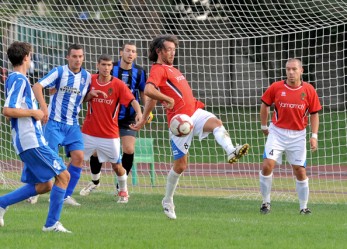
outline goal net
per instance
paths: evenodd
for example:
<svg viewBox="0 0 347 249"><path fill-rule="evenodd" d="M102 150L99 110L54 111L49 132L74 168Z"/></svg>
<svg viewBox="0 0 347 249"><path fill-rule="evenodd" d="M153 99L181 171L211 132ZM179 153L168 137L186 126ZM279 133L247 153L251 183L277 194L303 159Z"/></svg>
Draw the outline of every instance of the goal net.
<svg viewBox="0 0 347 249"><path fill-rule="evenodd" d="M134 41L138 49L137 63L149 71L151 65L148 59L148 45L155 35L169 33L176 34L180 40L174 63L186 77L198 99L206 104L206 109L221 119L229 132L234 144L247 142L252 146L248 155L233 165L227 164L225 153L216 143L212 135L201 142L195 138L189 151L189 167L180 178L177 194L212 196L261 200L259 188L259 172L261 168L265 138L260 129L259 110L261 96L270 83L285 78L285 61L293 56L302 60L304 67L303 80L314 84L324 109L320 112L319 150L315 153L307 152L307 173L310 180L310 201L320 203L338 203L347 201L347 145L346 141L347 105L346 77L347 53L347 3L343 1L289 0L258 1L196 0L154 0L150 1L134 0L109 1L89 0L79 1L39 0L20 0L16 1L1 1L0 29L1 35L0 57L1 77L2 83L12 68L6 56L7 48L11 42L18 40L31 42L34 48L33 63L28 75L33 84L53 67L67 63L65 59L67 47L74 42L84 45L86 55L84 67L92 73L96 73L96 62L99 55L106 53L118 60L120 47L126 41ZM138 135L133 172L129 175L128 182L130 192L164 194L167 174L173 164L164 109L159 105L155 109L153 122L145 127ZM20 186L21 163L15 154L11 144L9 123L1 115L0 166L0 188L12 188ZM297 201L294 176L290 165L283 159L283 164L275 167L272 198L276 200ZM100 191L114 192L114 177L110 165L103 165ZM74 195L78 198L79 190L90 181L90 170L86 161L81 179ZM3 86L1 92L1 105L4 101ZM85 118L82 111L80 122Z"/></svg>

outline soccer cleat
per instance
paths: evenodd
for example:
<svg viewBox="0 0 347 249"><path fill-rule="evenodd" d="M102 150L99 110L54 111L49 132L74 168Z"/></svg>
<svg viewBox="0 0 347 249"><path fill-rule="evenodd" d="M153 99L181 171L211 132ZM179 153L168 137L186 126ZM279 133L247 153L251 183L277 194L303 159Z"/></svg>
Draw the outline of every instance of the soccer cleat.
<svg viewBox="0 0 347 249"><path fill-rule="evenodd" d="M69 233L73 233L65 228L64 227L58 220L53 226L49 227L47 227L43 226L42 231L47 232L58 232Z"/></svg>
<svg viewBox="0 0 347 249"><path fill-rule="evenodd" d="M261 205L260 212L262 214L266 214L270 213L271 207L270 203L264 203Z"/></svg>
<svg viewBox="0 0 347 249"><path fill-rule="evenodd" d="M64 200L64 204L67 205L76 206L80 206L82 205L78 203L75 199L70 196L67 196Z"/></svg>
<svg viewBox="0 0 347 249"><path fill-rule="evenodd" d="M128 191L119 191L118 194L119 199L118 199L117 203L121 203L122 204L128 203L129 195L128 196Z"/></svg>
<svg viewBox="0 0 347 249"><path fill-rule="evenodd" d="M0 227L3 227L4 225L4 214L6 213L7 209L8 208L5 209L1 207L0 208Z"/></svg>
<svg viewBox="0 0 347 249"><path fill-rule="evenodd" d="M310 209L309 208L305 208L300 210L300 214L305 215L310 215L312 213Z"/></svg>
<svg viewBox="0 0 347 249"><path fill-rule="evenodd" d="M93 191L97 189L100 185L100 184L99 182L96 186L93 182L90 182L87 186L80 191L80 195L83 196L87 196Z"/></svg>
<svg viewBox="0 0 347 249"><path fill-rule="evenodd" d="M175 219L177 218L174 210L175 208L174 204L172 203L167 203L163 201L165 200L162 200L162 204L164 211L164 212L167 217L171 219Z"/></svg>
<svg viewBox="0 0 347 249"><path fill-rule="evenodd" d="M36 195L36 196L29 197L27 200L28 203L32 204L36 204L38 200L39 196L40 195Z"/></svg>
<svg viewBox="0 0 347 249"><path fill-rule="evenodd" d="M243 145L237 145L234 151L228 156L228 162L231 164L236 162L243 156L247 154L250 147L249 144L245 144Z"/></svg>

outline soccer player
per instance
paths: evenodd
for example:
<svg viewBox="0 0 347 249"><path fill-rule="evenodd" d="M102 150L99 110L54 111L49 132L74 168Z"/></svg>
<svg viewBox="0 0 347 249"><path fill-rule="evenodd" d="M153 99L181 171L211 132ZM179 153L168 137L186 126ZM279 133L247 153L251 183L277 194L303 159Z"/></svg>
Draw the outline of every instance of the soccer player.
<svg viewBox="0 0 347 249"><path fill-rule="evenodd" d="M24 164L22 172L21 180L25 185L5 195L0 197L0 227L4 226L4 214L9 206L19 202L37 194L42 194L51 191L49 209L47 218L42 230L46 232L50 231L70 233L60 222L60 217L63 206L63 200L70 177L65 165L60 157L48 146L42 132L41 120L44 116L44 112L38 108L35 97L26 74L30 67L32 47L29 43L21 42L14 42L9 47L7 51L8 57L14 68L14 72L10 74L5 84L5 94L6 98L3 110L3 115L11 121L13 145L16 152ZM55 179L54 186L51 180L54 176Z"/></svg>
<svg viewBox="0 0 347 249"><path fill-rule="evenodd" d="M174 57L178 43L178 39L173 35L160 35L151 42L149 50L149 59L155 63L152 66L145 88L145 94L150 98L147 98L143 114L142 121L130 127L136 130L141 128L145 123L150 112L154 107L157 101L160 101L167 110L167 120L169 124L171 119L175 114L186 114L192 118L194 127L191 133L184 137L180 137L174 136L170 131L170 141L174 160L174 164L168 175L165 196L162 201L162 205L166 216L172 219L176 219L175 208L173 201L173 196L178 183L179 178L183 171L188 167L187 163L188 159L187 155L193 136L198 136L200 140L208 136L209 133L213 133L217 143L221 145L226 152L229 163L234 163L249 151L249 145L245 144L234 147L231 141L229 134L224 127L222 121L213 114L207 111L203 110L204 104L194 98L192 91L187 81L180 71L173 66Z"/></svg>
<svg viewBox="0 0 347 249"><path fill-rule="evenodd" d="M68 48L67 57L68 64L54 68L37 83L33 86L34 93L40 105L40 109L44 112L44 116L43 121L47 123L44 128L44 135L48 142L48 144L54 151L59 152L59 146L64 146L67 157L71 157L71 161L68 168L71 177L64 199L65 204L76 206L81 206L75 199L71 197L79 180L83 163L83 154L84 146L78 118L82 103L87 94L91 97L98 95L95 91L89 91L91 76L89 72L82 68L82 64L84 59L84 50L82 46L77 44L73 44ZM50 98L48 109L42 92L44 88L52 89L54 93Z"/></svg>
<svg viewBox="0 0 347 249"><path fill-rule="evenodd" d="M85 146L85 150L84 159L88 161L90 157L97 159L100 164L104 162L111 162L113 168L117 176L119 186L118 197L119 195L118 203L128 203L127 178L126 171L120 163L120 144L118 120L120 105L127 107L131 105L135 113L134 121L138 122L142 118L142 114L140 106L126 84L117 78L112 76L111 73L113 67L112 58L107 55L103 55L98 59L97 68L99 73L92 76L91 88L103 92L107 93L106 98L102 96L95 98L88 102L88 106L87 115L83 124L82 130ZM81 190L80 195L84 196L89 195L91 191L97 188L93 181L99 180L101 166L96 169L91 166L92 180L87 186Z"/></svg>
<svg viewBox="0 0 347 249"><path fill-rule="evenodd" d="M310 214L311 212L307 206L309 195L309 180L306 174L306 128L308 124L308 115L310 115L312 134L310 140L310 146L312 151L317 150L317 136L319 125L319 119L318 112L322 108L315 90L312 85L301 80L303 69L300 59L289 59L286 64L286 79L274 83L266 90L261 99L262 103L260 109L261 128L267 139L263 156L264 159L262 169L259 174L260 180L260 189L263 200L260 210L261 214L268 214L271 208L270 201L270 197L273 175L273 170L276 164L281 164L282 154L285 152L287 160L292 166L294 175L296 176L296 190L298 194L300 206L300 214ZM272 118L272 122L268 128L267 123L270 106L274 105L274 110Z"/></svg>
<svg viewBox="0 0 347 249"><path fill-rule="evenodd" d="M132 42L124 43L120 51L120 60L114 63L112 72L113 76L123 81L133 94L137 102L140 102L140 96L143 104L145 103L145 96L143 92L145 87L146 79L146 74L143 68L133 62L137 56L137 50L136 45ZM120 104L120 108L118 120L119 131L122 147L122 165L125 169L128 175L133 165L136 138L137 132L129 128L130 124L134 123L135 119L136 113L132 105L126 106ZM98 188L100 185L100 175L102 163L97 159L99 158L92 155L90 158L90 166L92 173L92 184L88 184L89 188L86 188L79 193L82 195L87 195L94 189ZM152 114L150 118L154 118ZM117 191L118 189L118 183L117 185Z"/></svg>

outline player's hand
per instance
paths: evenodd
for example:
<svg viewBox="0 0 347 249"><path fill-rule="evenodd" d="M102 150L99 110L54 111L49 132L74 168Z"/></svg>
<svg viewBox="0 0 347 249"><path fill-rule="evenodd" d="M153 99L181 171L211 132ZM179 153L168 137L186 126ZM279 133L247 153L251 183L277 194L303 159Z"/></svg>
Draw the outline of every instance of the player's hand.
<svg viewBox="0 0 347 249"><path fill-rule="evenodd" d="M50 89L49 90L49 95L54 95L57 91L57 89L56 88L52 88Z"/></svg>
<svg viewBox="0 0 347 249"><path fill-rule="evenodd" d="M143 117L142 113L137 113L135 117L135 122L138 123L142 120Z"/></svg>
<svg viewBox="0 0 347 249"><path fill-rule="evenodd" d="M266 136L268 136L269 132L268 128L267 130L262 130L263 134Z"/></svg>
<svg viewBox="0 0 347 249"><path fill-rule="evenodd" d="M42 120L44 116L44 112L42 110L38 109L39 110L32 110L34 111L32 116L36 119L34 120Z"/></svg>
<svg viewBox="0 0 347 249"><path fill-rule="evenodd" d="M148 117L147 122L147 123L151 123L152 119L153 121L153 117L154 117L152 112L151 111Z"/></svg>
<svg viewBox="0 0 347 249"><path fill-rule="evenodd" d="M92 90L88 93L93 97L91 98L98 97L99 95L99 94L103 95L104 98L107 98L108 96L106 93L100 90Z"/></svg>
<svg viewBox="0 0 347 249"><path fill-rule="evenodd" d="M140 120L134 124L131 124L129 125L130 129L137 131L139 131L146 123L146 119L145 121L142 117L141 120Z"/></svg>
<svg viewBox="0 0 347 249"><path fill-rule="evenodd" d="M47 106L41 106L40 109L43 113L43 117L41 119L42 123L44 124L48 122L48 110Z"/></svg>
<svg viewBox="0 0 347 249"><path fill-rule="evenodd" d="M164 107L164 108L169 109L171 109L169 110L173 109L175 102L173 98L168 98L168 101L163 101L162 104Z"/></svg>
<svg viewBox="0 0 347 249"><path fill-rule="evenodd" d="M311 137L310 140L310 147L312 152L316 151L318 147L318 142L316 138Z"/></svg>

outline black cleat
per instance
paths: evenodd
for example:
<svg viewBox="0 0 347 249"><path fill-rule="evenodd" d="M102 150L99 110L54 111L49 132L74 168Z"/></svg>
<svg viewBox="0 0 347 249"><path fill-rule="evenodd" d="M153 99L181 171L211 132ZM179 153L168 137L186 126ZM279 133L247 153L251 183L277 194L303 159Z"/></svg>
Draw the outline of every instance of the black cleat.
<svg viewBox="0 0 347 249"><path fill-rule="evenodd" d="M260 212L262 214L266 214L270 213L271 206L270 203L264 203L261 205Z"/></svg>
<svg viewBox="0 0 347 249"><path fill-rule="evenodd" d="M310 209L308 208L304 208L306 209L301 209L300 212L300 214L305 215L310 215L312 213Z"/></svg>

